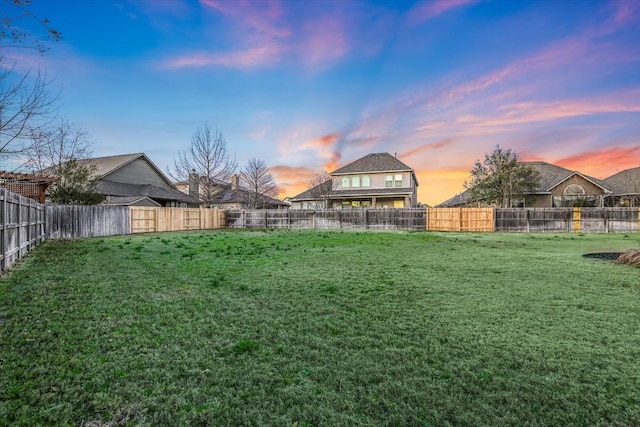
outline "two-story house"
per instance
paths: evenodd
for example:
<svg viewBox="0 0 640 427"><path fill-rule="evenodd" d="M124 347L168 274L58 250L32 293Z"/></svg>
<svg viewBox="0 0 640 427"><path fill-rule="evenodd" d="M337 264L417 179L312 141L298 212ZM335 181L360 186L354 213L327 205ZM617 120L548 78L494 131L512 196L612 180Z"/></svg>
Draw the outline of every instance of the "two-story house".
<svg viewBox="0 0 640 427"><path fill-rule="evenodd" d="M323 208L346 209L369 208L408 208L417 206L417 193L418 181L414 170L393 156L387 153L373 153L365 156L330 173L331 179L302 193L295 196L290 199L292 209L312 209Z"/></svg>

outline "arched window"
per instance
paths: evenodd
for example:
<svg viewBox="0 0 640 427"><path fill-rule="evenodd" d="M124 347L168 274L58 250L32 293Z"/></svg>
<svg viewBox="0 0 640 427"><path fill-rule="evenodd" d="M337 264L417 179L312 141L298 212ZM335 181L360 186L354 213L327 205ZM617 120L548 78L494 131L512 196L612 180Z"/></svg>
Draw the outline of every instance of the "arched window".
<svg viewBox="0 0 640 427"><path fill-rule="evenodd" d="M568 200L572 200L581 199L585 197L585 191L583 187L577 184L573 184L569 185L564 189L563 194L564 198Z"/></svg>

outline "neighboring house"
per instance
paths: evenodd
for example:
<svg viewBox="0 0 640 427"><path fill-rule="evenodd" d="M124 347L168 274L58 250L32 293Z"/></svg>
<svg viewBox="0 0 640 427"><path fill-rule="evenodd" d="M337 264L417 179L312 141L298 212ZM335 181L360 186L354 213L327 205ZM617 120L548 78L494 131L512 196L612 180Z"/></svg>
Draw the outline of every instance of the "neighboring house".
<svg viewBox="0 0 640 427"><path fill-rule="evenodd" d="M131 154L94 158L80 161L81 163L88 164L95 168L94 174L99 177L96 186L96 191L106 196L105 203L113 205L178 207L198 206L198 200L191 197L178 190L173 184L144 153Z"/></svg>
<svg viewBox="0 0 640 427"><path fill-rule="evenodd" d="M248 202L253 199L253 194L240 186L238 174L231 177L231 183L216 183L215 199L211 207L226 210L239 210L248 208ZM189 178L189 182L178 183L177 186L180 190L191 195L191 197L200 197L201 193L199 185L202 179L191 174ZM258 195L261 201L260 206L261 209L284 209L289 208L289 204L280 200L263 195Z"/></svg>
<svg viewBox="0 0 640 427"><path fill-rule="evenodd" d="M313 209L325 207L337 209L372 208L407 208L417 206L417 192L418 182L414 170L393 156L387 153L374 153L365 156L329 174L331 179L291 198L291 208L296 209Z"/></svg>
<svg viewBox="0 0 640 427"><path fill-rule="evenodd" d="M545 162L521 162L534 168L540 173L542 179L536 192L525 195L520 205L522 207L542 207L585 206L603 207L605 199L612 193L608 184L604 181L583 174L577 171L573 171ZM438 205L438 207L458 207L474 205L468 198L468 192L465 191Z"/></svg>
<svg viewBox="0 0 640 427"><path fill-rule="evenodd" d="M619 172L603 180L612 192L605 198L605 206L622 207L635 207L640 206L640 167L636 167Z"/></svg>

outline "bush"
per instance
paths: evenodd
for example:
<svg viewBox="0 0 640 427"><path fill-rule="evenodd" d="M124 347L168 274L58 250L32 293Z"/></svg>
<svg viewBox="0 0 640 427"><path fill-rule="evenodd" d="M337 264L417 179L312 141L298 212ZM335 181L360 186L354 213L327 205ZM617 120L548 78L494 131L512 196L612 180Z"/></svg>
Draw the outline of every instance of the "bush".
<svg viewBox="0 0 640 427"><path fill-rule="evenodd" d="M621 254L615 261L615 263L620 264L625 264L633 266L640 267L640 249L629 249Z"/></svg>

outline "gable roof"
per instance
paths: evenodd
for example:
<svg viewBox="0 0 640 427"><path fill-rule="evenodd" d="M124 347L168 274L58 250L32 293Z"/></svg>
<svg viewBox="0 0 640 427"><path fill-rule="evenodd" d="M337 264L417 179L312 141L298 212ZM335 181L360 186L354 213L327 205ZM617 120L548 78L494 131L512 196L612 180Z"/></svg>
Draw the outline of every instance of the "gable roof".
<svg viewBox="0 0 640 427"><path fill-rule="evenodd" d="M96 168L95 174L103 178L127 165L132 162L141 158L149 164L168 185L174 187L174 185L158 167L143 153L135 153L131 154L127 154L110 156L93 158L79 161L80 162L92 165Z"/></svg>
<svg viewBox="0 0 640 427"><path fill-rule="evenodd" d="M577 171L572 171L568 169L542 161L537 161L535 162L519 162L522 164L529 165L536 169L541 174L541 180L538 192L544 193L549 192L558 185L575 175L577 175L599 187L606 191L609 191L607 184L603 181L581 173Z"/></svg>
<svg viewBox="0 0 640 427"><path fill-rule="evenodd" d="M327 195L332 191L333 180L329 179L315 186L310 188L299 194L290 198L294 201L307 200L316 200L319 198L318 195Z"/></svg>
<svg viewBox="0 0 640 427"><path fill-rule="evenodd" d="M101 179L96 184L96 191L107 196L132 197L138 197L142 196L157 200L176 201L191 204L199 204L200 202L196 199L176 189L163 188L148 184L134 184L117 182Z"/></svg>
<svg viewBox="0 0 640 427"><path fill-rule="evenodd" d="M221 194L216 197L215 203L242 203L246 201L248 197L253 197L253 194L247 190L240 188L234 189L233 190L229 184L226 189ZM261 194L259 196L262 203L265 205L288 207L290 205L280 200Z"/></svg>
<svg viewBox="0 0 640 427"><path fill-rule="evenodd" d="M405 171L414 172L414 170L396 158L388 153L371 153L334 171L330 175L352 174L356 173L373 172L388 172Z"/></svg>
<svg viewBox="0 0 640 427"><path fill-rule="evenodd" d="M635 168L627 169L619 172L605 179L604 182L609 186L612 191L613 195L619 195L640 194L640 166Z"/></svg>

